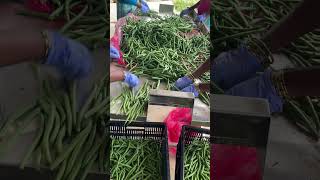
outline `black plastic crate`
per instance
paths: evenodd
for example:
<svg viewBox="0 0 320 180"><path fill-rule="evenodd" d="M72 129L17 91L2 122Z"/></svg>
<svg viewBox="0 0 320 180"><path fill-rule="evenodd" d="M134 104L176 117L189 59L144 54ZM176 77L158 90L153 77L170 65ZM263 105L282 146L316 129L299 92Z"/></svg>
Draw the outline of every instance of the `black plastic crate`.
<svg viewBox="0 0 320 180"><path fill-rule="evenodd" d="M162 162L162 180L170 180L169 156L168 151L168 146L167 129L164 123L150 122L133 122L129 124L125 124L125 122L123 121L110 121L108 124L110 136L111 139L118 139L122 138L129 139L151 139L155 140L160 141L161 145L162 157L163 157Z"/></svg>
<svg viewBox="0 0 320 180"><path fill-rule="evenodd" d="M210 130L196 127L192 126L184 125L182 128L181 134L179 140L177 147L176 159L175 176L175 180L183 180L184 178L184 153L185 147L189 144L194 140L206 141L206 142L210 143Z"/></svg>

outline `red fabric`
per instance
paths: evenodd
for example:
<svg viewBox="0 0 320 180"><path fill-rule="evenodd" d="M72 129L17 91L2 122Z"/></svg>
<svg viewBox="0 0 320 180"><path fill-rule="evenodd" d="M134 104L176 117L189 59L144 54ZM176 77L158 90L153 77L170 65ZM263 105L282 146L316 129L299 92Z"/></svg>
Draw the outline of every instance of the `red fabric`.
<svg viewBox="0 0 320 180"><path fill-rule="evenodd" d="M189 108L174 108L176 109L172 110L164 121L167 127L168 133L168 139L169 143L178 143L182 128L183 125L190 125L192 120L192 116L191 109ZM170 152L170 153L175 154L176 152L176 148L171 147L169 148Z"/></svg>
<svg viewBox="0 0 320 180"><path fill-rule="evenodd" d="M47 3L43 3L39 0L26 0L25 2L25 6L29 9L33 11L43 12L45 13L49 13L53 12L54 8L52 4L48 1L45 2Z"/></svg>
<svg viewBox="0 0 320 180"><path fill-rule="evenodd" d="M126 65L126 64L123 58L123 54L120 49L119 39L117 35L115 35L111 38L110 43L110 44L116 48L120 53L120 58L117 59L118 64L122 65Z"/></svg>
<svg viewBox="0 0 320 180"><path fill-rule="evenodd" d="M198 15L206 14L210 14L210 6L211 0L200 0L200 3L197 8L198 10Z"/></svg>
<svg viewBox="0 0 320 180"><path fill-rule="evenodd" d="M262 179L261 175L261 171L258 162L258 157L256 148L252 147L238 146L231 145L213 144L211 150L211 168L211 180L260 180Z"/></svg>

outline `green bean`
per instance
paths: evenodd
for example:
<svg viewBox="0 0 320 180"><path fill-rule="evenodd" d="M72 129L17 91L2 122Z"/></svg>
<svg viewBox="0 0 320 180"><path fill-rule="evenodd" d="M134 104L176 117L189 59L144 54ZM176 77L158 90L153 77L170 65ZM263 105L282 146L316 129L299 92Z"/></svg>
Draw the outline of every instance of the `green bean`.
<svg viewBox="0 0 320 180"><path fill-rule="evenodd" d="M85 180L87 175L89 171L93 165L97 157L96 153L93 158L91 158L87 165L86 164L84 171L83 169L83 174L81 175L80 180Z"/></svg>
<svg viewBox="0 0 320 180"><path fill-rule="evenodd" d="M87 127L78 134L76 136L68 146L62 154L61 154L54 160L50 166L51 171L52 170L56 168L72 151L75 147L82 139L82 138L86 137L90 130L92 125L92 123L90 120L89 123Z"/></svg>
<svg viewBox="0 0 320 180"><path fill-rule="evenodd" d="M37 145L38 145L40 141L41 143L42 134L43 136L44 126L44 120L43 116L39 116L41 117L39 120L40 124L38 129L39 129L37 134L34 140L24 157L20 165L20 168L23 169L24 169L26 162L29 160L30 156L34 150L35 150Z"/></svg>
<svg viewBox="0 0 320 180"><path fill-rule="evenodd" d="M70 100L67 94L64 94L64 105L66 113L67 113L66 118L67 133L70 137L71 136L72 130L72 123L73 121L71 107Z"/></svg>
<svg viewBox="0 0 320 180"><path fill-rule="evenodd" d="M82 120L86 112L91 104L93 99L96 94L97 88L98 88L97 85L95 85L89 96L84 104L81 109L79 113L77 124L77 131L81 130L80 129Z"/></svg>
<svg viewBox="0 0 320 180"><path fill-rule="evenodd" d="M45 126L45 129L42 142L43 147L45 154L46 159L50 165L51 161L52 163L52 158L50 150L49 140L49 136L52 130L54 122L54 119L56 115L55 113L56 111L55 105L51 104L50 108L50 112L48 120L48 122Z"/></svg>
<svg viewBox="0 0 320 180"><path fill-rule="evenodd" d="M49 141L52 145L54 143L56 139L60 129L60 125L61 121L60 123L60 118L59 114L56 114L54 122L54 126L52 132L49 137Z"/></svg>
<svg viewBox="0 0 320 180"><path fill-rule="evenodd" d="M60 31L61 32L63 33L64 32L73 24L78 20L85 14L88 9L88 5L86 5L78 15L79 16L77 16L68 22L68 23L64 25Z"/></svg>
<svg viewBox="0 0 320 180"><path fill-rule="evenodd" d="M71 107L72 111L73 123L74 128L76 128L77 122L77 97L76 92L77 84L75 80L74 80L71 85L71 94L70 92L71 96Z"/></svg>
<svg viewBox="0 0 320 180"><path fill-rule="evenodd" d="M9 128L11 124L20 119L33 109L34 109L35 105L36 104L32 104L30 105L25 107L16 112L10 116L3 126L0 131L0 137L6 134L7 133Z"/></svg>
<svg viewBox="0 0 320 180"><path fill-rule="evenodd" d="M61 180L62 179L65 172L66 167L67 163L67 161L64 161L61 166L60 166L56 176L55 179L56 180Z"/></svg>
<svg viewBox="0 0 320 180"><path fill-rule="evenodd" d="M59 134L58 132L58 137L57 137L55 146L57 150L58 153L60 154L62 152L63 148L63 138L65 137L66 131L66 125L64 124L60 130Z"/></svg>

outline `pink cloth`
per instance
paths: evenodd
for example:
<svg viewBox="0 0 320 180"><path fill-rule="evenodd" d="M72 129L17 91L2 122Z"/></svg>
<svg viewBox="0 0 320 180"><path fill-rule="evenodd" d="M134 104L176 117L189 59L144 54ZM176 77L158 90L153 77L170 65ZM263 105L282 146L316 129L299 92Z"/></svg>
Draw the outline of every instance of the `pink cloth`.
<svg viewBox="0 0 320 180"><path fill-rule="evenodd" d="M227 145L215 144L211 146L211 170L210 168L211 175L210 179L213 180L260 180L262 179L261 175L261 171L258 163L258 159L257 152L256 148L250 147L241 146Z"/></svg>
<svg viewBox="0 0 320 180"><path fill-rule="evenodd" d="M168 139L169 143L178 143L183 125L190 125L192 120L192 113L190 108L175 108L175 109L171 111L164 121L167 127L168 135ZM169 151L171 154L176 154L176 147L171 147L170 146Z"/></svg>
<svg viewBox="0 0 320 180"><path fill-rule="evenodd" d="M197 8L198 10L198 15L207 14L209 15L210 13L210 6L211 0L200 0L200 3Z"/></svg>

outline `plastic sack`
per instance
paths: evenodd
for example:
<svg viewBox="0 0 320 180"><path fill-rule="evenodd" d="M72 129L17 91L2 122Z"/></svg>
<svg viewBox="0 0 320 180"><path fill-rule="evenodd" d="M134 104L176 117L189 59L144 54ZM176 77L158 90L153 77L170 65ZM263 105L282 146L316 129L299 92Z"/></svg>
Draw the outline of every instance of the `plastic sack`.
<svg viewBox="0 0 320 180"><path fill-rule="evenodd" d="M261 174L261 170L259 166L258 158L257 149L253 147L240 146L220 144L212 144L211 147L211 165L210 163L211 169L211 180L262 180Z"/></svg>
<svg viewBox="0 0 320 180"><path fill-rule="evenodd" d="M191 109L189 108L175 108L175 109L171 111L164 121L167 127L168 133L168 139L169 143L178 143L182 128L183 125L190 125L192 120L192 116ZM176 154L176 148L170 148L170 153Z"/></svg>
<svg viewBox="0 0 320 180"><path fill-rule="evenodd" d="M48 0L44 3L40 1L42 0L26 0L25 3L26 8L31 10L34 11L40 12L49 13L53 12L54 8L52 4L49 0Z"/></svg>

